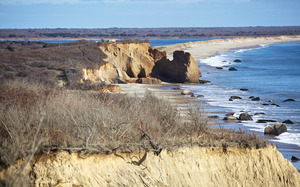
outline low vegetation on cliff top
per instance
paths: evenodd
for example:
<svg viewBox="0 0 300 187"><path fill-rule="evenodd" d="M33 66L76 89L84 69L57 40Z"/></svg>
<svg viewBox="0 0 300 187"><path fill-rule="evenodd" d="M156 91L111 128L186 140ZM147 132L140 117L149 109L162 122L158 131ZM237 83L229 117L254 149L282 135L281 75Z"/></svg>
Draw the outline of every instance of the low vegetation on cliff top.
<svg viewBox="0 0 300 187"><path fill-rule="evenodd" d="M235 146L240 147L263 147L266 143L255 136L243 133L236 133L208 128L209 119L198 110L191 112L191 120L185 121L181 119L177 109L164 100L158 99L148 92L143 98L131 97L124 94L107 94L96 92L75 90L55 89L38 84L16 81L1 82L0 91L0 162L1 170L14 164L18 159L27 158L34 153L63 150L86 153L93 153L100 152L109 154L117 151L132 152L141 148L159 154L162 149L173 149L179 146L189 146L193 145L219 147Z"/></svg>

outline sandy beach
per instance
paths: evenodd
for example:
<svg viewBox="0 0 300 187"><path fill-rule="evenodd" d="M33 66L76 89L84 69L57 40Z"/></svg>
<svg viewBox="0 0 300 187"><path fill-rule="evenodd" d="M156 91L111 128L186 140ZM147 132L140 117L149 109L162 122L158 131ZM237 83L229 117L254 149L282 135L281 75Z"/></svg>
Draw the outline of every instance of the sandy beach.
<svg viewBox="0 0 300 187"><path fill-rule="evenodd" d="M196 61L200 59L204 59L210 57L219 53L220 52L224 52L228 51L232 49L241 48L245 48L253 46L263 45L275 43L282 43L300 41L300 36L299 35L295 36L291 36L269 37L259 37L251 38L253 37L248 37L229 39L220 39L205 41L194 42L190 42L182 44L178 44L167 46L162 46L156 47L167 52L168 56L171 57L173 52L177 50L183 50L187 52L190 52Z"/></svg>

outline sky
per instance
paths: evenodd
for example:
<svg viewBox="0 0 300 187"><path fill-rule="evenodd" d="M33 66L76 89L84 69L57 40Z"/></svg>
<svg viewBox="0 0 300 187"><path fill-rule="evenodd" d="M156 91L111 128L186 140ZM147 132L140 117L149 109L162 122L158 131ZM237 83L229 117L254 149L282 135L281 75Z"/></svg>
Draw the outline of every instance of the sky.
<svg viewBox="0 0 300 187"><path fill-rule="evenodd" d="M127 28L148 28L171 27L224 27L257 26L300 26L300 0L0 0L0 28L98 28L110 28L114 27Z"/></svg>

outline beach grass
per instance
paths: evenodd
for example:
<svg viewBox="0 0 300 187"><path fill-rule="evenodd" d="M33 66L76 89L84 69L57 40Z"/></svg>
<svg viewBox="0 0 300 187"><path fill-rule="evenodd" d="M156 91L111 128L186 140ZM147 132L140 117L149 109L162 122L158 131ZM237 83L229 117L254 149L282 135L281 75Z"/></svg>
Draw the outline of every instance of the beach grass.
<svg viewBox="0 0 300 187"><path fill-rule="evenodd" d="M237 132L221 129L214 129L209 127L209 119L198 109L189 109L189 120L183 120L178 109L166 99L160 99L148 91L143 97L136 97L114 93L108 94L91 91L70 90L51 88L41 85L16 80L2 83L0 91L0 140L1 170L13 165L18 160L23 158L28 159L38 153L61 150L75 152L80 151L84 153L112 153L117 150L123 152L133 152L141 148L154 152L163 149L175 149L182 146L195 146L193 145L212 147L228 146L250 148L258 148L266 146L266 142L254 135L243 132Z"/></svg>

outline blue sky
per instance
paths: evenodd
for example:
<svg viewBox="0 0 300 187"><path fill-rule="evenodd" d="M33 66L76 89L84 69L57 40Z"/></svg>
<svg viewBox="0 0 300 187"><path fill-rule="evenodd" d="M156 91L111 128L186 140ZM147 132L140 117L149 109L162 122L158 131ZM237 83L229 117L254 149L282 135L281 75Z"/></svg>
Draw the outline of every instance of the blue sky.
<svg viewBox="0 0 300 187"><path fill-rule="evenodd" d="M300 26L300 0L0 0L0 28L100 28L123 27L130 28L169 27L215 27L256 26Z"/></svg>

